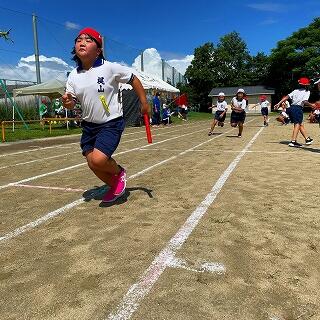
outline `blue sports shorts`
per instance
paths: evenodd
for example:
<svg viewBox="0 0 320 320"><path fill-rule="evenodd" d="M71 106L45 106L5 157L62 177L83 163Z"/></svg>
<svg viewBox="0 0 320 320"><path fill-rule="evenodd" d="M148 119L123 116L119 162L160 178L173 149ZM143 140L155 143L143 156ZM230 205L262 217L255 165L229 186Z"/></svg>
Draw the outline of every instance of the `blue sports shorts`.
<svg viewBox="0 0 320 320"><path fill-rule="evenodd" d="M268 108L267 107L263 107L262 109L261 107L261 114L264 116L268 116Z"/></svg>
<svg viewBox="0 0 320 320"><path fill-rule="evenodd" d="M221 119L220 116L224 111L216 111L214 117L214 119L219 121L220 122L224 122L226 117L226 114L224 114L224 115Z"/></svg>
<svg viewBox="0 0 320 320"><path fill-rule="evenodd" d="M231 113L231 117L230 122L233 123L244 123L246 117L246 113L245 111L239 112L232 111Z"/></svg>
<svg viewBox="0 0 320 320"><path fill-rule="evenodd" d="M286 112L289 116L291 123L296 124L302 124L303 120L303 109L301 106L297 105L291 105L290 107L286 109Z"/></svg>
<svg viewBox="0 0 320 320"><path fill-rule="evenodd" d="M104 153L106 156L111 157L114 152L118 146L120 142L121 136L125 127L125 123L123 117L119 117L109 121L105 123L100 124L84 121L81 122L82 130L82 134L80 144L82 150L82 154L85 155L85 153L94 149L95 148Z"/></svg>

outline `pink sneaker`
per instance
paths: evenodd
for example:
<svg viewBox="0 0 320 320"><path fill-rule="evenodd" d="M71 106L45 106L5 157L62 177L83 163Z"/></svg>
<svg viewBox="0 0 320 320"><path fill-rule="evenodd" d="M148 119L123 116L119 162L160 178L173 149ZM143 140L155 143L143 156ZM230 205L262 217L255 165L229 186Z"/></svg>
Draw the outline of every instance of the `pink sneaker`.
<svg viewBox="0 0 320 320"><path fill-rule="evenodd" d="M114 194L120 196L118 195L122 195L124 193L126 186L126 170L123 168L121 168L119 175L115 176Z"/></svg>
<svg viewBox="0 0 320 320"><path fill-rule="evenodd" d="M102 198L102 202L108 203L113 202L124 194L126 186L126 173L125 169L121 168L119 175L115 175L113 178L113 182L114 184L106 193Z"/></svg>

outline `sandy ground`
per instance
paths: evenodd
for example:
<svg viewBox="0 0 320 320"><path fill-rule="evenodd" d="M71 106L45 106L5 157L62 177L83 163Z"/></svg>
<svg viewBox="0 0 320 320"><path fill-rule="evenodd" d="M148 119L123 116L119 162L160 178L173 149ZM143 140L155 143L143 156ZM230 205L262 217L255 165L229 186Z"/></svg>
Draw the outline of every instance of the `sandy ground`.
<svg viewBox="0 0 320 320"><path fill-rule="evenodd" d="M236 137L237 131L227 126L215 129L217 134L209 138L207 134L209 122L201 122L153 130L155 143L146 147L144 128L128 128L114 158L127 169L128 177L140 172L137 177L129 178L126 195L112 206L104 206L100 201L106 187L88 170L77 143L80 137L15 144L0 148L0 251L0 319L51 319L107 319L110 313L114 313L130 287L138 281L152 262L204 199L229 165L261 129L261 117L248 118L242 139ZM291 133L291 126L281 126L272 119L269 127L263 129L227 179L219 193L189 237L176 254L176 258L183 260L189 268L167 267L149 291L140 301L131 319L194 319L293 320L320 319L320 222L319 197L320 131L317 125L307 123L306 127L315 140L312 146L295 149L287 146ZM225 272L199 272L202 263L218 263L224 266ZM79 203L42 222L38 219L58 210L80 199ZM194 151L188 149L200 144ZM157 164L148 171L141 171ZM28 225L37 220L36 226Z"/></svg>

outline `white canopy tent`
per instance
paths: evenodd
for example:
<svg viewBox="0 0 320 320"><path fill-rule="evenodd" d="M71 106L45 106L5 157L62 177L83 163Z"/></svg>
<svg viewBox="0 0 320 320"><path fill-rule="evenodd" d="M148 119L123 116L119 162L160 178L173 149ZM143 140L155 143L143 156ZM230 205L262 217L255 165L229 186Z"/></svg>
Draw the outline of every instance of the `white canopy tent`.
<svg viewBox="0 0 320 320"><path fill-rule="evenodd" d="M21 88L13 89L13 96L14 98L20 95L40 95L47 96L52 99L61 97L65 91L65 82L57 79L55 79L39 84ZM177 93L181 91L176 88L162 80L154 77L143 72L132 69L132 72L139 78L145 90L154 89L166 92ZM127 89L131 90L133 88L127 84L121 84L121 89Z"/></svg>
<svg viewBox="0 0 320 320"><path fill-rule="evenodd" d="M35 85L21 88L13 89L13 96L14 98L18 96L19 95L41 95L50 97L51 99L60 97L64 94L65 90L65 82L57 79L55 79Z"/></svg>
<svg viewBox="0 0 320 320"><path fill-rule="evenodd" d="M180 90L171 85L164 81L146 73L132 69L132 72L138 77L142 84L145 90L154 89L166 92L177 93L181 92L180 91ZM121 88L124 89L131 90L133 86L126 84L121 84Z"/></svg>

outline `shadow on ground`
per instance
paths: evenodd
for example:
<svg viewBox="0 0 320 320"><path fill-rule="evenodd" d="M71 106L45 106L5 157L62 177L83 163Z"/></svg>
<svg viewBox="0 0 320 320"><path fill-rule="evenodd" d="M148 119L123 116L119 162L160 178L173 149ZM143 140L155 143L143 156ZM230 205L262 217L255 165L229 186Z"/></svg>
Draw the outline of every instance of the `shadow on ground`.
<svg viewBox="0 0 320 320"><path fill-rule="evenodd" d="M126 188L125 193L115 201L112 203L105 203L101 202L98 207L109 207L115 205L119 205L125 203L128 199L131 193L137 191L141 191L145 192L148 196L149 198L153 198L152 191L154 190L142 187L133 187L129 188ZM101 201L104 195L108 189L108 186L104 185L99 187L97 186L91 189L86 191L83 193L83 197L84 197L86 202L88 202L92 200L96 200Z"/></svg>
<svg viewBox="0 0 320 320"><path fill-rule="evenodd" d="M300 146L302 147L297 147L295 148L299 149L315 153L320 153L320 149L309 147L311 146ZM289 146L287 145L291 142L289 141L281 141L278 143L285 145Z"/></svg>

